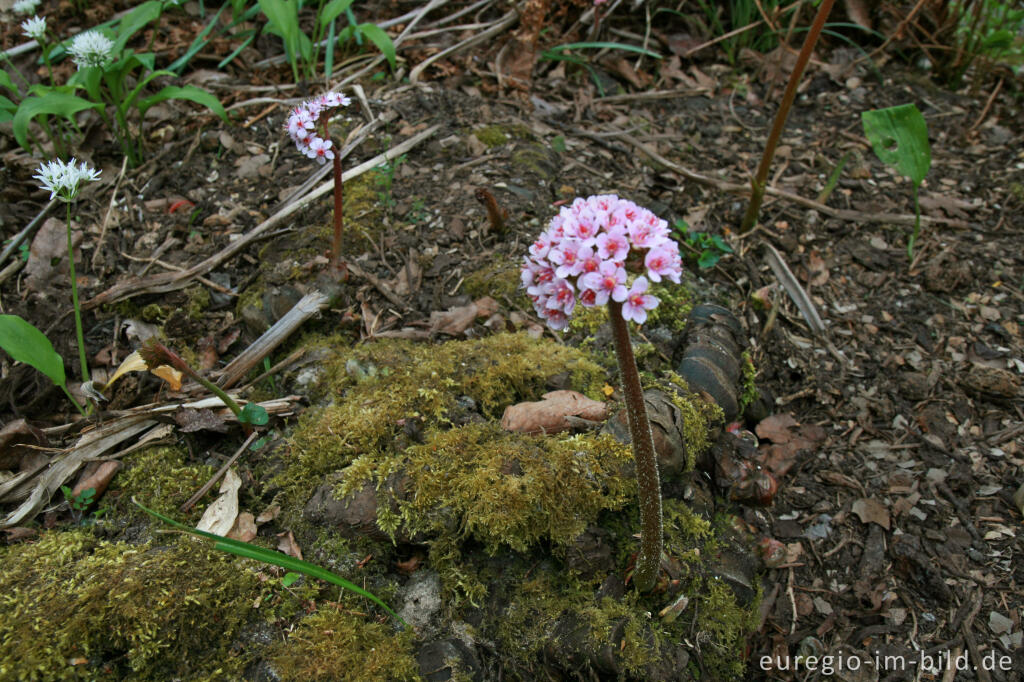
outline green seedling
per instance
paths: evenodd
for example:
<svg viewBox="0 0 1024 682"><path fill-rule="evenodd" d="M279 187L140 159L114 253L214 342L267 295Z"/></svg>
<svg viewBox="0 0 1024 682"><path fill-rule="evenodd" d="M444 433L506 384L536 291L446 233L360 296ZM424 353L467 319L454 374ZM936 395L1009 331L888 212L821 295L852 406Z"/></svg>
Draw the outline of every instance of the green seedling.
<svg viewBox="0 0 1024 682"><path fill-rule="evenodd" d="M186 526L172 519L144 506L133 498L132 502L146 513L186 533L215 541L214 549L280 567L292 572L301 574L333 584L366 598L381 608L407 628L406 622L381 600L372 593L337 575L312 563L292 557L282 553ZM288 584L293 583L296 578L292 578Z"/></svg>
<svg viewBox="0 0 1024 682"><path fill-rule="evenodd" d="M319 59L319 47L323 47L324 76L329 78L333 69L334 49L337 44L353 40L362 47L364 38L375 45L385 57L394 72L397 62L397 53L392 40L383 29L372 23L358 23L352 9L353 0L320 0L316 2L312 35L307 35L300 26L299 10L303 3L299 0L258 0L258 5L267 20L265 31L281 38L285 49L285 55L291 67L295 80L315 78ZM349 24L339 32L336 25L337 21L343 14Z"/></svg>
<svg viewBox="0 0 1024 682"><path fill-rule="evenodd" d="M63 485L60 489L65 499L72 511L72 515L76 524L80 524L84 514L88 509L96 500L96 488L88 488L75 495L69 486Z"/></svg>
<svg viewBox="0 0 1024 682"><path fill-rule="evenodd" d="M920 223L919 188L930 167L931 157L926 121L913 103L882 109L862 112L863 129L877 157L885 164L911 180L914 184L915 223L913 231L908 240L907 249L908 259L912 260L914 245L919 235Z"/></svg>
<svg viewBox="0 0 1024 682"><path fill-rule="evenodd" d="M733 249L720 235L703 232L689 231L687 222L683 220L676 220L673 226L673 230L682 237L683 241L691 248L691 260L695 260L700 269L709 269L714 267L724 255L733 253Z"/></svg>

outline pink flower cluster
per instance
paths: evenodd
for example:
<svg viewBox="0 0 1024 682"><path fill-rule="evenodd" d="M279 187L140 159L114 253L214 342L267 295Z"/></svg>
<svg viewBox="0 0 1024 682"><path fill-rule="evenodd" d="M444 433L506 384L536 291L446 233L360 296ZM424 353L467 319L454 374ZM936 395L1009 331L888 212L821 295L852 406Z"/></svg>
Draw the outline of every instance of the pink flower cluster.
<svg viewBox="0 0 1024 682"><path fill-rule="evenodd" d="M679 284L682 267L677 244L670 238L667 223L648 210L615 195L597 195L585 199L577 198L570 207L564 207L530 248L521 270L522 283L534 304L536 312L554 330L564 330L577 303L589 307L607 304L609 299L622 303L622 317L642 325L647 319L647 312L658 306L658 298L648 293L649 281L659 282L664 278ZM628 286L627 271L642 273Z"/></svg>
<svg viewBox="0 0 1024 682"><path fill-rule="evenodd" d="M323 111L340 106L348 106L350 102L349 98L339 93L329 92L310 100L295 108L289 116L286 126L287 132L297 146L298 150L310 158L314 158L321 164L334 157L334 153L331 148L332 142L317 135L315 131L315 124Z"/></svg>

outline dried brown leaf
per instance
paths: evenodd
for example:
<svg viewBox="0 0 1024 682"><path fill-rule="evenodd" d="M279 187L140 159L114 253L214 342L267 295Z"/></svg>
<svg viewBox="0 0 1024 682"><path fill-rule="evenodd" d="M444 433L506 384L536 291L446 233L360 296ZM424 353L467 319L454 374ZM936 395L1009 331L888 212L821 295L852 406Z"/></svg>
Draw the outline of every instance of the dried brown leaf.
<svg viewBox="0 0 1024 682"><path fill-rule="evenodd" d="M244 542L249 542L257 536L257 528L252 514L248 512L241 512L238 516L234 525L228 533L226 537Z"/></svg>
<svg viewBox="0 0 1024 682"><path fill-rule="evenodd" d="M602 421L607 418L608 404L592 400L575 391L560 390L546 393L539 402L526 402L508 406L504 413L501 424L505 430L527 433L553 433L570 429L569 417L577 417L591 421Z"/></svg>
<svg viewBox="0 0 1024 682"><path fill-rule="evenodd" d="M874 523L886 530L890 530L890 516L889 511L883 503L874 498L862 498L857 500L853 503L851 508L852 512L858 516L862 523Z"/></svg>
<svg viewBox="0 0 1024 682"><path fill-rule="evenodd" d="M277 534L279 541L277 549L286 554L302 561L303 557L301 549L296 542L293 534L291 530Z"/></svg>

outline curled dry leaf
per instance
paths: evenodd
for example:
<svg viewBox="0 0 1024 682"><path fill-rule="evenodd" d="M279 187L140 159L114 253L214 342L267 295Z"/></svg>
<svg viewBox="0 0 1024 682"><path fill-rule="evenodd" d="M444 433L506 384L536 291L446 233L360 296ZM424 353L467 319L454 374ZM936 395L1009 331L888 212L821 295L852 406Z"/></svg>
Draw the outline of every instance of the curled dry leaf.
<svg viewBox="0 0 1024 682"><path fill-rule="evenodd" d="M226 537L244 542L249 542L257 536L257 528L252 514L248 512L243 512L238 514L237 518L233 527L228 533Z"/></svg>
<svg viewBox="0 0 1024 682"><path fill-rule="evenodd" d="M508 406L504 413L501 424L505 430L534 434L539 433L553 433L567 430L571 427L567 417L577 417L591 421L603 421L607 418L608 408L605 403L592 400L575 391L560 390L546 393L539 402L526 402Z"/></svg>
<svg viewBox="0 0 1024 682"><path fill-rule="evenodd" d="M96 490L92 500L98 500L104 493L113 477L122 465L119 461L108 460L108 461L90 463L84 470L78 481L72 490L72 494L76 497L86 490L92 489Z"/></svg>
<svg viewBox="0 0 1024 682"><path fill-rule="evenodd" d="M863 524L874 523L886 530L890 530L890 518L889 511L883 503L874 498L862 498L853 502L851 509L853 513L857 515Z"/></svg>
<svg viewBox="0 0 1024 682"><path fill-rule="evenodd" d="M23 419L17 419L5 425L0 432L0 469L11 470L16 470L23 467L23 462L26 458L34 459L40 452L29 446L45 447L49 444L45 434L37 428L29 424Z"/></svg>
<svg viewBox="0 0 1024 682"><path fill-rule="evenodd" d="M233 468L229 468L225 475L220 488L220 496L208 507L197 525L197 529L224 536L234 527L238 514L238 493L242 483L241 479Z"/></svg>
<svg viewBox="0 0 1024 682"><path fill-rule="evenodd" d="M68 251L66 226L64 221L54 218L48 218L42 225L31 243L25 268L25 282L28 289L35 291L42 291L51 288L54 282L67 282L68 265L67 256ZM82 238L81 231L74 231L73 242L76 248Z"/></svg>
<svg viewBox="0 0 1024 682"><path fill-rule="evenodd" d="M478 317L488 318L498 311L499 305L493 298L485 296L467 305L454 307L444 312L431 312L430 325L431 332L456 336L463 334L468 328L472 326Z"/></svg>
<svg viewBox="0 0 1024 682"><path fill-rule="evenodd" d="M303 558L302 552L295 539L291 530L277 534L279 541L277 549L282 552L297 559L302 560Z"/></svg>

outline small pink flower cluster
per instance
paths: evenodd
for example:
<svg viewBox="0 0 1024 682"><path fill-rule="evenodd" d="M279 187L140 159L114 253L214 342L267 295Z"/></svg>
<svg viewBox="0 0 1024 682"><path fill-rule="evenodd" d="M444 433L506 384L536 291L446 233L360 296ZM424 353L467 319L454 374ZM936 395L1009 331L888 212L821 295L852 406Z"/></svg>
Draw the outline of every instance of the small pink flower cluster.
<svg viewBox="0 0 1024 682"><path fill-rule="evenodd" d="M658 298L647 293L650 281L659 282L664 278L679 284L682 267L677 244L670 238L667 223L648 210L614 195L597 195L585 199L577 198L570 207L564 207L530 248L521 271L522 284L533 302L536 312L554 330L564 330L577 302L586 307L604 305L611 299L622 304L622 317L642 325L647 319L647 311L658 306ZM627 289L627 268L644 273L637 277Z"/></svg>
<svg viewBox="0 0 1024 682"><path fill-rule="evenodd" d="M304 103L293 110L288 119L286 126L287 132L297 146L298 150L310 158L314 158L321 164L334 157L334 153L331 148L333 143L320 137L315 133L315 124L323 111L340 106L348 106L350 102L349 98L339 93L333 92L328 92Z"/></svg>

